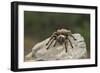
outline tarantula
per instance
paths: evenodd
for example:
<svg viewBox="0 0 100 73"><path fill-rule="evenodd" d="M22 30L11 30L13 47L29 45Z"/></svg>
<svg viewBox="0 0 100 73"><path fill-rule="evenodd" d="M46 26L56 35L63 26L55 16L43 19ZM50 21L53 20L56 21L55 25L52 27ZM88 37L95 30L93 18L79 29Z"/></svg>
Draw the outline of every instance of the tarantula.
<svg viewBox="0 0 100 73"><path fill-rule="evenodd" d="M51 45L54 41L55 39L55 42L53 46L54 48L58 42L60 44L62 45L63 44L65 45L65 49L67 53L67 48L68 42L68 40L70 44L73 49L73 46L69 38L70 35L74 40L76 40L72 34L70 30L64 29L58 29L57 31L52 34L49 40L46 44L47 48L46 47L47 51ZM47 47L47 45L48 45L48 46Z"/></svg>

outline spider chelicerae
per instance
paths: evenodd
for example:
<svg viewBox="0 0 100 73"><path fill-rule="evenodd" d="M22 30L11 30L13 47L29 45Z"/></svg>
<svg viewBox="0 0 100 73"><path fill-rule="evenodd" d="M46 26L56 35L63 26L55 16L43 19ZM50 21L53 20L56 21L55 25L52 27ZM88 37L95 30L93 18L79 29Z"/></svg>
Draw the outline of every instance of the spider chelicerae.
<svg viewBox="0 0 100 73"><path fill-rule="evenodd" d="M72 34L70 30L64 29L58 29L57 31L52 34L49 40L46 44L47 48L46 49L48 50L52 43L55 41L54 45L52 46L55 47L58 42L61 46L62 45L64 44L65 46L65 50L67 53L68 40L70 44L73 49L73 46L69 38L70 37L72 37L75 41L76 39Z"/></svg>

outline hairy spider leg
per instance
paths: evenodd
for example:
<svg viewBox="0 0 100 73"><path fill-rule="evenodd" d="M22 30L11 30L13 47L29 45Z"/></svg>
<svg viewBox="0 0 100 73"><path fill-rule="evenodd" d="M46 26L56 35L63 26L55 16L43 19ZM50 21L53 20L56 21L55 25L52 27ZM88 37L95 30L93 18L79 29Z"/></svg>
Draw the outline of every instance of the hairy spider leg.
<svg viewBox="0 0 100 73"><path fill-rule="evenodd" d="M68 44L67 45L67 41L66 39L64 43L65 47L65 51L67 52L67 48Z"/></svg>
<svg viewBox="0 0 100 73"><path fill-rule="evenodd" d="M70 40L71 39L68 39L71 46L73 49L73 46Z"/></svg>
<svg viewBox="0 0 100 73"><path fill-rule="evenodd" d="M50 41L54 38L52 35L51 37L47 43L45 44L48 45Z"/></svg>
<svg viewBox="0 0 100 73"><path fill-rule="evenodd" d="M55 31L51 36L49 40L46 44L47 46L51 40L57 36L55 35L56 33Z"/></svg>
<svg viewBox="0 0 100 73"><path fill-rule="evenodd" d="M55 39L56 38L52 39L50 43L46 49L48 50L51 45Z"/></svg>
<svg viewBox="0 0 100 73"><path fill-rule="evenodd" d="M75 40L77 39L71 34L70 36Z"/></svg>
<svg viewBox="0 0 100 73"><path fill-rule="evenodd" d="M54 47L56 46L57 42L57 40L55 40Z"/></svg>

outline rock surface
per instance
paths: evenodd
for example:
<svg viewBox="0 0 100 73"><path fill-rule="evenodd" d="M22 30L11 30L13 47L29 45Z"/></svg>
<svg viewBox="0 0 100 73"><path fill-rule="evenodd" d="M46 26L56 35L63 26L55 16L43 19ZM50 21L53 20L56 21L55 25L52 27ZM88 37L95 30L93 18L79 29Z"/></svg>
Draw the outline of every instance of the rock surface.
<svg viewBox="0 0 100 73"><path fill-rule="evenodd" d="M51 60L60 60L75 59L80 59L87 58L87 55L86 44L83 37L79 34L78 33L76 34L71 34L78 40L74 41L76 40L72 40L74 39L70 37L68 38L71 40L73 47L73 49L71 46L69 42L68 43L68 47L67 52L65 52L65 48L64 45L59 45L59 43L57 43L57 44L54 48L53 45L55 42L55 40L47 51L46 47L48 46L44 45L48 42L49 38L48 38L45 40L41 42L36 44L32 49L32 54L31 52L32 56L31 58L36 61L38 60L38 61L42 60L40 61L44 60L42 61ZM29 56L25 57L28 58L28 57Z"/></svg>

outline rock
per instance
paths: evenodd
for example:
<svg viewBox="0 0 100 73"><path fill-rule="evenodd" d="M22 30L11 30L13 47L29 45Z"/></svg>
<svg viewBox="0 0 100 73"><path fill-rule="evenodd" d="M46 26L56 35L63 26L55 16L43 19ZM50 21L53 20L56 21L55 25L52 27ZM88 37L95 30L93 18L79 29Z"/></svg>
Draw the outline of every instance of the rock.
<svg viewBox="0 0 100 73"><path fill-rule="evenodd" d="M30 53L25 57L27 60L40 61L55 60L60 60L75 59L82 59L87 58L87 55L86 44L84 40L84 39L80 34L76 33L77 34L71 34L78 40L75 40L71 37L68 38L71 40L73 47L73 49L70 44L69 42L68 44L67 51L66 53L64 45L59 45L59 44L58 42L54 48L53 46L55 42L55 40L47 51L46 47L47 48L48 47L44 44L46 44L50 38L48 38L45 40L36 44L32 49L32 52Z"/></svg>
<svg viewBox="0 0 100 73"><path fill-rule="evenodd" d="M52 60L60 60L75 59L80 59L87 58L87 55L86 44L83 37L79 34L78 33L76 34L71 34L78 40L74 41L76 40L73 40L73 38L69 37L70 41L71 40L73 47L73 49L70 44L71 43L68 43L68 47L67 52L65 52L65 48L64 45L59 45L59 43L57 43L57 44L54 48L53 45L55 42L55 40L47 51L46 47L47 49L47 46L45 44L48 42L49 38L48 38L45 40L36 44L32 49L32 59L37 61L37 60L41 61Z"/></svg>

